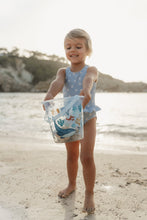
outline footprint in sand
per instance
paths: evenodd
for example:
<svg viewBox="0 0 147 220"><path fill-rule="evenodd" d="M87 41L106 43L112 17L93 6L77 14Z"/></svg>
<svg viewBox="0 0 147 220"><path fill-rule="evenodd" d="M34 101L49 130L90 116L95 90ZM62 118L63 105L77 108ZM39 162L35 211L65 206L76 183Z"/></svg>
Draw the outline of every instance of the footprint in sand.
<svg viewBox="0 0 147 220"><path fill-rule="evenodd" d="M123 174L118 168L114 170L111 174L112 177L118 177L123 175Z"/></svg>
<svg viewBox="0 0 147 220"><path fill-rule="evenodd" d="M147 180L145 179L146 180L132 179L128 179L126 183L126 187L127 186L133 183L136 184L143 186L147 186Z"/></svg>
<svg viewBox="0 0 147 220"><path fill-rule="evenodd" d="M128 177L137 177L135 178L140 177L141 177L141 174L137 172L129 171L127 174Z"/></svg>

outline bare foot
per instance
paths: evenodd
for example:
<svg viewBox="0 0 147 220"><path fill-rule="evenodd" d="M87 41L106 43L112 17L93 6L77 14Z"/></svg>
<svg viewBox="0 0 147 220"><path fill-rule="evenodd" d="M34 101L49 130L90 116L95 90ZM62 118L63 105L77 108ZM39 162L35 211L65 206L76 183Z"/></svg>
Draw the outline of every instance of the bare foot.
<svg viewBox="0 0 147 220"><path fill-rule="evenodd" d="M63 189L65 190L60 191L58 195L60 198L64 198L68 197L71 193L75 191L75 186L71 185L68 185L67 188Z"/></svg>
<svg viewBox="0 0 147 220"><path fill-rule="evenodd" d="M90 193L85 193L85 199L84 203L83 212L87 212L89 214L93 214L95 210L94 197L93 192L92 194Z"/></svg>

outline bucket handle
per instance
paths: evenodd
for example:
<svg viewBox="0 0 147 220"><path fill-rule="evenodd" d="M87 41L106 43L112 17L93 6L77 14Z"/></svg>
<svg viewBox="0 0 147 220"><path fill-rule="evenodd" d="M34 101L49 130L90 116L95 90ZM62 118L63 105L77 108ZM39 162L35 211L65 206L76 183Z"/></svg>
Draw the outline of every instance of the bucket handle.
<svg viewBox="0 0 147 220"><path fill-rule="evenodd" d="M73 97L73 101L72 101L66 106L65 107L59 114L53 117L55 121L56 120L60 117L60 116L65 114L72 106L73 105L76 103L79 98L80 97L80 98L84 98L84 96L81 96L76 95Z"/></svg>

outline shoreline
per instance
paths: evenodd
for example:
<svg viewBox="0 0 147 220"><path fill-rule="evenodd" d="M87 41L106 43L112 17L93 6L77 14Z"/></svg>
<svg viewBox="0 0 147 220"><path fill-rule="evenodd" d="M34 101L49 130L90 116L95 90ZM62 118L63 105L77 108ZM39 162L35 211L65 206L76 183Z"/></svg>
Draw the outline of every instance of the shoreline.
<svg viewBox="0 0 147 220"><path fill-rule="evenodd" d="M112 154L100 152L95 152L96 175L95 188L95 197L96 211L94 215L87 216L86 214L81 212L84 199L84 187L81 163L79 162L79 169L77 179L77 187L76 192L72 194L66 199L59 199L57 195L60 190L65 187L67 182L66 165L66 151L58 147L54 147L52 144L48 148L48 142L43 143L29 139L25 141L23 138L6 138L2 137L0 143L0 198L0 213L8 211L12 218L16 220L24 219L29 220L68 220L72 219L77 220L114 220L123 219L135 220L139 219L143 220L147 220L147 212L146 208L147 202L147 172L146 155L138 154Z"/></svg>
<svg viewBox="0 0 147 220"><path fill-rule="evenodd" d="M16 135L17 136L6 134L0 134L0 145L2 141L4 143L8 146L8 149L23 150L25 151L30 150L56 150L63 151L65 150L65 146L64 143L55 143L53 139L47 138L49 139L43 139L36 137L24 137L26 136L21 137ZM94 150L97 155L97 153L117 155L122 154L126 155L130 154L135 155L147 155L147 151L142 151L138 148L139 149L134 148L133 150L128 150L131 149L131 148L123 150L119 149L105 149L101 147L99 148L95 146L95 150ZM21 143L23 143L24 148L20 148ZM14 143L15 147L13 147L12 142Z"/></svg>

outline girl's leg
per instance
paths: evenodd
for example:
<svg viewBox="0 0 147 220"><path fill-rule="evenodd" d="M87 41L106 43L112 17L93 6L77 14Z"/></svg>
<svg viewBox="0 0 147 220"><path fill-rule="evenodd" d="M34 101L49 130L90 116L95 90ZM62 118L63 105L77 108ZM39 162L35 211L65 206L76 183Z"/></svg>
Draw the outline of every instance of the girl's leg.
<svg viewBox="0 0 147 220"><path fill-rule="evenodd" d="M82 166L83 164L83 173L85 185L85 199L83 211L87 211L89 213L93 213L95 209L94 200L94 187L96 170L94 161L94 157L93 155L95 142L96 132L96 118L92 118L85 124L84 129L84 138L81 142L81 155L80 155Z"/></svg>
<svg viewBox="0 0 147 220"><path fill-rule="evenodd" d="M68 178L69 182L67 187L61 191L60 191L58 195L62 198L64 198L66 197L75 190L76 186L76 180L78 168L78 164L79 150L79 141L75 141L77 142L72 142L66 143L67 157L67 170Z"/></svg>

